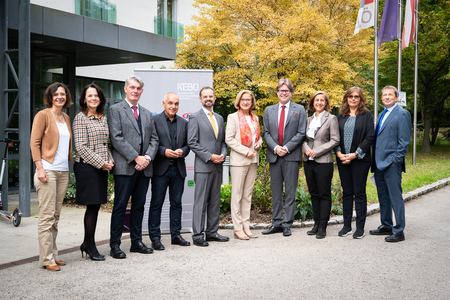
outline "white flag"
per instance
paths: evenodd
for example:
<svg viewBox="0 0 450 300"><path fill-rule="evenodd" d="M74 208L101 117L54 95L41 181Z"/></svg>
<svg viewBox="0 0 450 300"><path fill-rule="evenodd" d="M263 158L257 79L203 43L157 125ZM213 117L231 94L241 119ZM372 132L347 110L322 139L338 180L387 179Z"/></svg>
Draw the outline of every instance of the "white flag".
<svg viewBox="0 0 450 300"><path fill-rule="evenodd" d="M414 41L415 31L415 0L407 0L405 14L405 20L403 29L402 42L402 50L407 47Z"/></svg>
<svg viewBox="0 0 450 300"><path fill-rule="evenodd" d="M372 0L361 0L358 16L356 22L356 24L354 34L355 34L359 33L360 29L363 29L368 28L374 26L374 1Z"/></svg>

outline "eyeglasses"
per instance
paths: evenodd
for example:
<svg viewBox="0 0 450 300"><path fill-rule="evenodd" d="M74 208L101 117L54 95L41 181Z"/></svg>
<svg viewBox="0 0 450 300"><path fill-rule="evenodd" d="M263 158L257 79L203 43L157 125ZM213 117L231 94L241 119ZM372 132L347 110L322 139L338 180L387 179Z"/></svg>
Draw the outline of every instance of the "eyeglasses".
<svg viewBox="0 0 450 300"><path fill-rule="evenodd" d="M347 97L350 99L355 98L353 99L358 99L361 97L358 95L351 95Z"/></svg>
<svg viewBox="0 0 450 300"><path fill-rule="evenodd" d="M252 99L241 99L240 102L252 102Z"/></svg>
<svg viewBox="0 0 450 300"><path fill-rule="evenodd" d="M64 97L66 96L66 93L58 93L60 94L56 93L51 96L55 97L59 97L57 96Z"/></svg>
<svg viewBox="0 0 450 300"><path fill-rule="evenodd" d="M286 94L290 93L290 90L278 90L278 93L282 94Z"/></svg>

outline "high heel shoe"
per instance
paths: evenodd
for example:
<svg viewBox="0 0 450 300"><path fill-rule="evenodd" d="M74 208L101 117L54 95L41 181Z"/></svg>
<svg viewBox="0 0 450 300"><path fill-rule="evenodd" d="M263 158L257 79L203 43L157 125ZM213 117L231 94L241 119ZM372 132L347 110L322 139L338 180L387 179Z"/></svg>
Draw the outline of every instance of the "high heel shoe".
<svg viewBox="0 0 450 300"><path fill-rule="evenodd" d="M252 233L248 234L248 233L244 231L245 234L250 238L257 238L258 236L256 234Z"/></svg>
<svg viewBox="0 0 450 300"><path fill-rule="evenodd" d="M235 231L234 236L235 239L244 240L249 240L249 237L248 236L244 234L244 236L242 237L237 235Z"/></svg>
<svg viewBox="0 0 450 300"><path fill-rule="evenodd" d="M83 252L86 252L86 259L89 254L90 259L94 261L105 261L106 259L104 255L92 256L90 253L89 249L84 246L84 244L80 245L80 250L83 258Z"/></svg>

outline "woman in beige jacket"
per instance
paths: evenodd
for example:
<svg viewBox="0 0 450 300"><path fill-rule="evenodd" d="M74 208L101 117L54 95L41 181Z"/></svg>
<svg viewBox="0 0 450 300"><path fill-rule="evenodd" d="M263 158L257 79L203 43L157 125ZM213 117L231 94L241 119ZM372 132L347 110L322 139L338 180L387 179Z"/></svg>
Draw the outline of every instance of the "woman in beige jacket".
<svg viewBox="0 0 450 300"><path fill-rule="evenodd" d="M321 239L325 237L327 225L330 216L331 206L331 183L334 171L332 149L339 145L340 139L338 122L336 117L328 112L330 108L328 95L322 91L317 91L311 96L308 106L309 110L315 110L315 113L307 119L306 138L302 145L302 150L304 154L304 166L305 174L313 208L314 218L315 223L313 229L307 232L308 235L316 235L316 238Z"/></svg>
<svg viewBox="0 0 450 300"><path fill-rule="evenodd" d="M256 173L259 162L259 152L262 143L261 132L257 116L252 113L252 109L256 106L255 98L252 92L248 90L242 90L236 97L234 104L238 111L229 115L227 119L226 136L226 143L231 148L230 159L231 182L232 186L231 208L231 212L234 229L234 235L236 239L247 240L250 238L256 238L257 236L251 232L249 227L250 221L251 200Z"/></svg>
<svg viewBox="0 0 450 300"><path fill-rule="evenodd" d="M30 146L33 160L36 166L36 173L34 177L34 181L39 202L39 211L38 234L40 257L39 262L43 267L50 271L59 271L61 266L67 264L63 261L58 259L58 250L56 244L56 240L61 209L69 181L69 160L73 162L72 155L72 136L69 116L62 111L69 107L72 103L69 89L62 83L57 82L50 85L46 90L44 96L44 103L48 108L38 112L34 118L30 141Z"/></svg>

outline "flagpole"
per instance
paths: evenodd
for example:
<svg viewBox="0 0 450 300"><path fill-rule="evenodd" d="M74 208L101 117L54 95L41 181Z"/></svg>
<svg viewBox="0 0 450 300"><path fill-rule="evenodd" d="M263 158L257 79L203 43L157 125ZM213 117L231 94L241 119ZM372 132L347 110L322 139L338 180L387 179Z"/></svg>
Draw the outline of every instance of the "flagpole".
<svg viewBox="0 0 450 300"><path fill-rule="evenodd" d="M417 127L417 98L418 76L418 38L419 16L419 0L414 0L415 2L415 38L414 49L415 47L415 56L414 79L414 105L413 128L413 148L412 165L416 165L416 149Z"/></svg>
<svg viewBox="0 0 450 300"><path fill-rule="evenodd" d="M400 93L401 90L401 79L402 59L402 1L404 0L398 0L398 26L397 30L398 44L398 77L397 88Z"/></svg>
<svg viewBox="0 0 450 300"><path fill-rule="evenodd" d="M378 112L378 9L379 1L375 0L374 11L374 115L374 128L376 125L377 118Z"/></svg>

